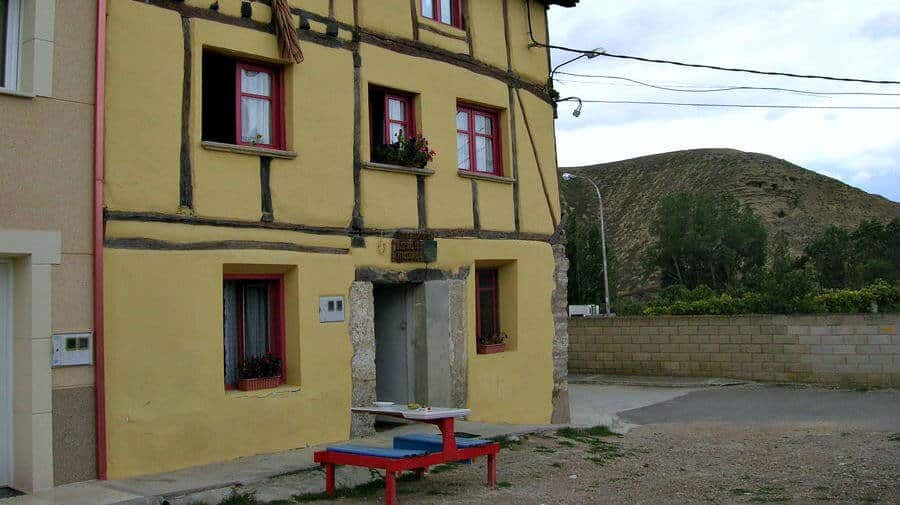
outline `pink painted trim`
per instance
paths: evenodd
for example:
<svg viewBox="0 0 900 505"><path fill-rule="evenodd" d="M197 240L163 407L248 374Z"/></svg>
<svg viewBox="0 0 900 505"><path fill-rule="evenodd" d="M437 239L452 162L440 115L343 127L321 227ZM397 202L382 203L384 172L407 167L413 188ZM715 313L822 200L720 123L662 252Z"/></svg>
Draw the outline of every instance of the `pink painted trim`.
<svg viewBox="0 0 900 505"><path fill-rule="evenodd" d="M286 348L285 309L285 289L284 276L280 274L254 274L223 274L223 280L251 280L274 281L269 289L269 296L276 303L270 303L269 318L270 327L274 329L274 334L270 334L270 348L282 361L281 375L279 379L281 384L286 383L286 367L287 363ZM242 314L239 315L238 329L239 333L238 337L239 357L243 358L243 331ZM226 390L233 390L236 386L225 384ZM243 302L238 304L243 307Z"/></svg>
<svg viewBox="0 0 900 505"><path fill-rule="evenodd" d="M503 164L501 142L502 137L501 133L500 116L498 111L466 104L460 103L457 109L457 113L462 112L466 113L468 117L467 130L461 130L457 129L457 133L466 135L469 140L469 151L470 157L469 164L469 168L457 167L460 171L498 176L503 176ZM491 139L494 157L494 166L490 172L477 171L476 140L479 137L487 138ZM492 128L489 135L476 133L475 120L476 116L480 116L490 120Z"/></svg>
<svg viewBox="0 0 900 505"><path fill-rule="evenodd" d="M94 144L93 225L93 309L95 361L94 365L95 379L96 424L97 448L97 476L99 480L107 480L107 446L105 382L104 313L104 292L103 247L104 230L103 213L105 126L106 30L107 6L106 0L97 0L95 71Z"/></svg>
<svg viewBox="0 0 900 505"><path fill-rule="evenodd" d="M462 0L450 0L451 8L451 23L447 23L441 20L442 9L441 0L433 0L432 5L432 11L430 14L425 12L424 0L420 1L420 7L422 11L422 15L427 18L442 24L454 27L460 29L464 29L462 14Z"/></svg>
<svg viewBox="0 0 900 505"><path fill-rule="evenodd" d="M281 69L249 63L238 61L236 65L235 80L235 143L239 145L251 145L273 149L283 149L285 145L284 136L284 101L282 77ZM245 96L269 101L270 109L270 128L271 142L267 144L245 142L242 138L242 109L241 98ZM243 92L241 86L241 73L242 69L267 73L270 77L270 96L261 95Z"/></svg>

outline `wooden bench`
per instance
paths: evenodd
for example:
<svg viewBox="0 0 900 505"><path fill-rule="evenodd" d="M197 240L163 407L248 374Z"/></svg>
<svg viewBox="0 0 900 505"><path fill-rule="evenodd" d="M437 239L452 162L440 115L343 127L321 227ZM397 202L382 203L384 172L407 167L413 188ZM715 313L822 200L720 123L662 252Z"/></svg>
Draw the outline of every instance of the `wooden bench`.
<svg viewBox="0 0 900 505"><path fill-rule="evenodd" d="M439 435L424 435L424 439L417 436L405 436L394 438L394 448L373 447L349 444L329 447L314 454L314 460L324 466L326 471L326 492L333 496L335 489L335 466L342 465L380 469L385 471L385 505L396 505L396 478L400 472L412 470L422 477L429 467L443 463L470 460L483 456L487 456L487 479L489 487L496 484L496 457L500 449L499 444L488 441L469 442L471 439L457 439L451 436L449 440ZM417 444L422 448L405 448L401 446Z"/></svg>

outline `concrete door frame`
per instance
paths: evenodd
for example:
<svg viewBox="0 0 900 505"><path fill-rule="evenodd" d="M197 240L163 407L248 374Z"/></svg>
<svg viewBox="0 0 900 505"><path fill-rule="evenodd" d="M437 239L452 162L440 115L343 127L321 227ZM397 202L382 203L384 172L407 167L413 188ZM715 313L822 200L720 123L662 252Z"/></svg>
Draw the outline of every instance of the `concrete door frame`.
<svg viewBox="0 0 900 505"><path fill-rule="evenodd" d="M12 487L20 491L35 492L52 488L54 483L53 466L51 349L51 268L61 263L61 236L59 232L0 229L0 257L11 261L14 281L13 289L12 346L14 381L12 385L13 411L13 464Z"/></svg>
<svg viewBox="0 0 900 505"><path fill-rule="evenodd" d="M13 454L13 408L12 335L13 293L12 262L0 258L0 487L9 486L12 482L12 472L14 465Z"/></svg>

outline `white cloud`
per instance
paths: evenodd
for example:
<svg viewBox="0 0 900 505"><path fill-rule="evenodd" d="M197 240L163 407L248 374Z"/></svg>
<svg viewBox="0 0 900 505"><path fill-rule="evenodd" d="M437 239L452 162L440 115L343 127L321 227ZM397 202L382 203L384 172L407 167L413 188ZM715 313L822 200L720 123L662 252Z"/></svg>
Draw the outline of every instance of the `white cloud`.
<svg viewBox="0 0 900 505"><path fill-rule="evenodd" d="M842 1L726 1L644 0L638 2L602 2L583 0L577 9L551 9L551 34L554 43L584 48L601 46L610 52L728 66L900 81L900 58L900 18L895 0ZM727 147L771 154L900 201L900 110L884 111L752 109L722 109L601 104L586 104L579 120L570 116L571 104L561 104L558 126L559 156L561 165L590 164L673 150L704 147ZM560 76L559 92L587 99L717 103L891 106L900 107L900 96L845 96L813 97L791 93L755 92L680 93L657 90L621 81ZM784 87L834 92L865 91L900 93L900 85L878 85L770 77L642 63L601 57L566 66L566 72L622 76L669 86L751 85ZM557 64L572 56L565 52L553 55Z"/></svg>

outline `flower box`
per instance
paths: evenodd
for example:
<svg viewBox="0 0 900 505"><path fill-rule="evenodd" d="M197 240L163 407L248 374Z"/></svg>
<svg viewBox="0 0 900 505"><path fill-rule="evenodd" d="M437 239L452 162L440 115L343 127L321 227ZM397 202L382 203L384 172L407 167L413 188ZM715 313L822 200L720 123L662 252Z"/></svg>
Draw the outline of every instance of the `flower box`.
<svg viewBox="0 0 900 505"><path fill-rule="evenodd" d="M507 347L506 341L502 343L490 344L477 344L477 354L492 354L496 353L505 352Z"/></svg>
<svg viewBox="0 0 900 505"><path fill-rule="evenodd" d="M266 378L239 379L238 384L238 389L241 391L251 391L274 388L281 385L281 377L264 377Z"/></svg>

